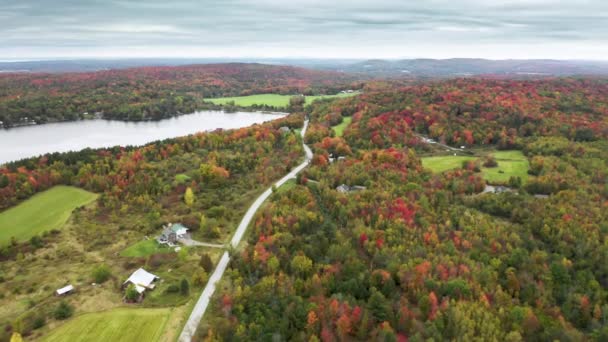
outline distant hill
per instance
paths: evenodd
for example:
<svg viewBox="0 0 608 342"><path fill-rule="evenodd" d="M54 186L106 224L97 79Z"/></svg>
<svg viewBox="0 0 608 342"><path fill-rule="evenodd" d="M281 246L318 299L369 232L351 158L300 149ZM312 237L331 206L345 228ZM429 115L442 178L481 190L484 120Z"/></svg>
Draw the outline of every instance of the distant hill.
<svg viewBox="0 0 608 342"><path fill-rule="evenodd" d="M361 77L454 77L476 75L544 76L599 75L608 75L608 62L594 61L540 60L494 60L461 58L457 59L413 59L393 60L317 59L295 58L271 58L267 59L251 58L186 58L182 59L151 58L147 59L125 59L103 60L90 59L0 62L0 74L9 72L30 73L44 72L49 73L83 72L100 71L156 66L161 67L196 65L231 64L237 63L274 65L303 67L309 69L354 73Z"/></svg>
<svg viewBox="0 0 608 342"><path fill-rule="evenodd" d="M349 73L355 73L385 77L448 77L461 76L484 75L490 74L495 75L526 76L560 76L583 75L608 75L608 62L588 61L542 60L497 60L475 59L447 59L443 60L429 59L407 59L394 61L384 60L370 60L342 66L334 69Z"/></svg>

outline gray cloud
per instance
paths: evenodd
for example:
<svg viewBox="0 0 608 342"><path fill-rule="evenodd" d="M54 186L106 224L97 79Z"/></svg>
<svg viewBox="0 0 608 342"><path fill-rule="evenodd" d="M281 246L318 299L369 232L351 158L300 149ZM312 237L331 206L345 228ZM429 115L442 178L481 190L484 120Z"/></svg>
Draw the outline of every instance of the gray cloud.
<svg viewBox="0 0 608 342"><path fill-rule="evenodd" d="M128 56L145 57L191 57L195 56L268 57L298 56L359 58L382 57L425 57L556 58L605 59L608 54L608 2L604 0L583 0L566 2L558 0L429 0L425 1L381 0L290 0L232 0L206 1L184 0L169 1L89 0L4 0L0 12L0 58Z"/></svg>

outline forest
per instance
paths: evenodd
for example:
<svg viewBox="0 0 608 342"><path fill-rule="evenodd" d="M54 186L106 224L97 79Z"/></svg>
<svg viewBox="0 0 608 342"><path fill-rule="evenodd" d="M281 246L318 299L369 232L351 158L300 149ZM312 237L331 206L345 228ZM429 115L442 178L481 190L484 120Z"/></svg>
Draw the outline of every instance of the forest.
<svg viewBox="0 0 608 342"><path fill-rule="evenodd" d="M294 181L274 190L268 202L257 213L243 243L231 252L232 260L197 331L196 340L395 341L608 341L608 149L608 82L602 79L562 78L539 80L515 80L489 77L416 82L368 81L358 96L324 100L290 108L293 114L270 123L237 130L206 133L154 143L141 147L117 148L48 155L12 163L0 169L0 210L9 208L54 185L72 185L100 194L95 205L77 211L67 229L24 242L14 240L0 250L2 303L27 302L19 317L0 316L6 327L4 337L17 328L38 337L35 312L43 312L45 320L53 322L47 299L40 299L41 280L33 276L38 266L53 264L42 255L54 252L60 238L77 234L79 243L109 259L112 274L122 274L135 266L150 265L173 281L198 268L196 252L179 260L157 252L131 261L115 257L126 245L111 242L116 234L134 243L139 235L150 234L164 222L180 221L199 230L195 234L219 241L226 238L242 216L246 202L301 161L303 151L295 131L307 116L311 122L304 140L315 152L311 165ZM528 162L526 179L509 179L509 192L483 193L489 181L474 161L436 172L424 167L421 158L447 152L428 144L427 138L472 153L481 151L486 155L517 156ZM224 96L244 94L227 86ZM144 306L158 305L158 299L146 299ZM214 266L204 261L206 275ZM177 275L170 275L165 269L175 267ZM489 156L483 167L493 167ZM97 254L86 257L92 264ZM291 132L280 132L283 125Z"/></svg>
<svg viewBox="0 0 608 342"><path fill-rule="evenodd" d="M608 339L608 270L607 266L608 196L607 84L604 80L572 79L525 81L486 79L459 79L395 88L382 83L370 83L359 97L314 104L306 110L312 121L306 140L316 153L312 165L298 179L297 184L274 194L269 204L257 214L248 243L236 253L207 318L197 331L200 340L399 341L571 341ZM471 148L520 149L531 163L527 184L513 184L514 191L482 194L486 181L474 170L466 167L435 174L422 166L420 156L429 149L418 136L421 132L449 144L465 144ZM339 138L332 128L347 117L353 118ZM351 188L339 191L341 183Z"/></svg>
<svg viewBox="0 0 608 342"><path fill-rule="evenodd" d="M47 74L1 73L0 79L0 126L9 127L35 123L39 124L56 121L70 121L98 117L108 119L132 121L158 120L203 109L218 109L215 105L203 101L208 98L271 93L293 95L297 94L312 95L335 94L342 90L359 87L355 77L335 72L309 70L295 67L254 64L210 64L173 67L149 67L81 73Z"/></svg>

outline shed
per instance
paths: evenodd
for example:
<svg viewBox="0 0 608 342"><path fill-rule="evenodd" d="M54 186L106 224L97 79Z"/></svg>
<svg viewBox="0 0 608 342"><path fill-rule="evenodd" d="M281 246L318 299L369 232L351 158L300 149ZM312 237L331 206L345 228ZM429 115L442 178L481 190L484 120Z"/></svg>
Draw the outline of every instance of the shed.
<svg viewBox="0 0 608 342"><path fill-rule="evenodd" d="M156 284L153 284L159 277L155 275L148 272L142 268L137 269L123 284L123 286L130 283L134 285L138 293L143 293L147 289L154 289Z"/></svg>
<svg viewBox="0 0 608 342"><path fill-rule="evenodd" d="M57 290L56 289L56 294L57 296L61 296L69 293L73 291L74 289L73 284L72 286L71 284L64 287Z"/></svg>

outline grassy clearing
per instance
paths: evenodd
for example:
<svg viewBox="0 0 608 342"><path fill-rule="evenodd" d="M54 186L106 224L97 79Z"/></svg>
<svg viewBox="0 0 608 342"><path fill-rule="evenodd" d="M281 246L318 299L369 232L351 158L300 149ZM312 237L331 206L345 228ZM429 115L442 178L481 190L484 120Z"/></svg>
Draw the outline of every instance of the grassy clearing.
<svg viewBox="0 0 608 342"><path fill-rule="evenodd" d="M73 210L89 203L93 201L97 198L96 194L77 188L65 186L57 186L38 194L14 207L0 213L0 243L6 243L13 237L21 241L26 240L31 237L45 231L61 228L69 218Z"/></svg>
<svg viewBox="0 0 608 342"><path fill-rule="evenodd" d="M512 176L521 178L523 183L526 183L528 177L529 163L527 159L521 151L498 151L493 154L498 163L498 166L494 168L483 168L482 171L486 180L492 183L503 183L508 182L509 178Z"/></svg>
<svg viewBox="0 0 608 342"><path fill-rule="evenodd" d="M165 246L160 246L153 238L148 240L143 240L132 245L122 251L120 255L126 257L145 257L153 254L162 253L169 253L173 251L172 249Z"/></svg>
<svg viewBox="0 0 608 342"><path fill-rule="evenodd" d="M527 172L529 168L529 163L527 159L521 151L496 151L490 154L493 154L499 165L493 168L488 168L482 167L482 173L485 179L490 183L503 183L507 182L511 176L520 177L524 183L527 181L528 176ZM467 156L433 156L431 157L422 157L423 166L435 172L442 172L453 169L461 168L463 161L474 160L479 157Z"/></svg>
<svg viewBox="0 0 608 342"><path fill-rule="evenodd" d="M104 312L86 314L76 317L54 330L42 340L46 342L57 342L68 341L72 342L83 341L158 341L163 333L166 324L172 309L164 308L166 309L117 309Z"/></svg>
<svg viewBox="0 0 608 342"><path fill-rule="evenodd" d="M288 191L296 186L296 181L295 179L291 179L286 182L280 187L276 190L276 193L282 193Z"/></svg>
<svg viewBox="0 0 608 342"><path fill-rule="evenodd" d="M236 106L249 107L255 105L265 105L277 107L287 107L289 103L289 100L293 95L265 94L256 95L233 97L229 97L205 99L205 101L211 102L219 105L223 105L233 101ZM308 96L304 97L307 105L319 99L346 97L355 95L358 93L350 93L346 94L342 93L341 94L333 95Z"/></svg>
<svg viewBox="0 0 608 342"><path fill-rule="evenodd" d="M341 137L343 134L346 127L351 124L352 120L352 117L344 117L341 123L337 125L332 127L337 137Z"/></svg>

